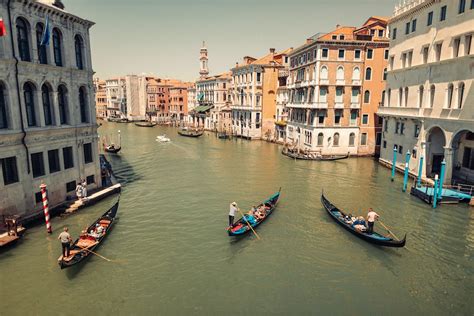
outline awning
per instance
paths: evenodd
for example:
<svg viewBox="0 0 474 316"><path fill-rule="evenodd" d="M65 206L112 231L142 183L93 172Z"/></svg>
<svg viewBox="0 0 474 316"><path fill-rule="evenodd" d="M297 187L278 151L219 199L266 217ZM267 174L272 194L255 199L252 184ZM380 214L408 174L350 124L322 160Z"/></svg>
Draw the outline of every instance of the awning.
<svg viewBox="0 0 474 316"><path fill-rule="evenodd" d="M193 112L198 113L202 113L206 112L212 108L212 105L204 105L202 106L198 106L192 110Z"/></svg>

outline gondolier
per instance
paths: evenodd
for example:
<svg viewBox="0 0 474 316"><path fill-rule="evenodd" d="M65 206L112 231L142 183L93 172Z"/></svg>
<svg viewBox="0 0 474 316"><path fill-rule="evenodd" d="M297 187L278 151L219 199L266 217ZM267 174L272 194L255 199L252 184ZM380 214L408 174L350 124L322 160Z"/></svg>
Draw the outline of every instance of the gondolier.
<svg viewBox="0 0 474 316"><path fill-rule="evenodd" d="M379 215L371 208L370 207L367 216L368 227L367 231L370 235L371 234L373 233L374 223L379 217Z"/></svg>
<svg viewBox="0 0 474 316"><path fill-rule="evenodd" d="M237 204L236 202L232 202L230 205L229 216L229 227L232 227L234 222L235 214L237 211Z"/></svg>
<svg viewBox="0 0 474 316"><path fill-rule="evenodd" d="M64 227L64 229L58 237L58 238L61 242L62 246L62 254L64 258L69 257L70 248L70 244L72 240L70 235L68 232L68 228L66 227Z"/></svg>

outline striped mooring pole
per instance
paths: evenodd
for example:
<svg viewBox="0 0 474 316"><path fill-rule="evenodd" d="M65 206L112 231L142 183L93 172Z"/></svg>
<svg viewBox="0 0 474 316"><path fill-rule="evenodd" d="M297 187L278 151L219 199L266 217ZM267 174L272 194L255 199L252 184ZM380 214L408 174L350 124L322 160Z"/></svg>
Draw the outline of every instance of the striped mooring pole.
<svg viewBox="0 0 474 316"><path fill-rule="evenodd" d="M49 209L47 193L46 189L47 187L43 182L40 186L41 191L42 195L43 210L44 212L46 225L47 231L50 235L52 233L52 229L50 221Z"/></svg>

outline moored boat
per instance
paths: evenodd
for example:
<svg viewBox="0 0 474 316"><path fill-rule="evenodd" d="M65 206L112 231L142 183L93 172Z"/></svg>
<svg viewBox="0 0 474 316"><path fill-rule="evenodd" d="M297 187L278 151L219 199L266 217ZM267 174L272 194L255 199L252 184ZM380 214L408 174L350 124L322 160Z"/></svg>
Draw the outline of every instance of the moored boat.
<svg viewBox="0 0 474 316"><path fill-rule="evenodd" d="M157 125L157 123L155 122L148 121L144 122L136 122L135 125L139 127L153 127Z"/></svg>
<svg viewBox="0 0 474 316"><path fill-rule="evenodd" d="M221 133L218 133L218 138L221 139L230 139L230 135L225 132Z"/></svg>
<svg viewBox="0 0 474 316"><path fill-rule="evenodd" d="M297 152L296 150L292 151L285 147L282 151L282 154L289 157L293 159L304 160L328 161L334 161L339 160L346 159L349 157L349 153L345 155L322 155L318 153Z"/></svg>
<svg viewBox="0 0 474 316"><path fill-rule="evenodd" d="M393 247L404 247L406 242L406 234L402 240L397 240L383 235L374 231L372 234L365 232L360 231L353 227L350 223L346 222L345 217L348 215L342 211L335 206L322 194L321 197L321 201L328 214L339 224L347 230L358 237L370 243L375 244L380 246Z"/></svg>
<svg viewBox="0 0 474 316"><path fill-rule="evenodd" d="M121 149L121 147L119 146L115 146L114 144L110 144L112 145L104 146L104 150L109 153L118 153Z"/></svg>
<svg viewBox="0 0 474 316"><path fill-rule="evenodd" d="M281 192L281 187L280 190L271 196L262 203L256 207L256 211L257 215L251 214L244 214L245 220L243 217L238 220L230 227L228 227L228 236L239 236L244 235L251 231L249 225L255 228L265 221L273 212L275 209L279 200Z"/></svg>
<svg viewBox="0 0 474 316"><path fill-rule="evenodd" d="M189 137L198 137L202 136L204 132L201 129L184 127L179 129L178 132L179 135Z"/></svg>
<svg viewBox="0 0 474 316"><path fill-rule="evenodd" d="M98 247L109 233L114 223L118 209L120 197L116 203L92 224L87 229L79 238L75 240L70 249L70 255L65 258L61 255L58 259L58 263L61 269L67 268L81 262L93 254L92 252ZM102 233L98 234L96 232L96 227L100 227L102 227Z"/></svg>

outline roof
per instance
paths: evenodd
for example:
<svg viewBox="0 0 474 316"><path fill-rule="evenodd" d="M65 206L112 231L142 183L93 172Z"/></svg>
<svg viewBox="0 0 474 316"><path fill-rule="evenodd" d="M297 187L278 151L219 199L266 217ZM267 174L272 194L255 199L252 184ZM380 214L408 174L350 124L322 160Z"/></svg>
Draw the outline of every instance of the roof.
<svg viewBox="0 0 474 316"><path fill-rule="evenodd" d="M192 111L197 113L201 113L206 112L212 108L214 106L210 105L203 105L195 107Z"/></svg>
<svg viewBox="0 0 474 316"><path fill-rule="evenodd" d="M270 65L272 62L278 64L276 65L281 65L283 64L282 60L282 56L288 54L293 50L291 47L280 52L271 52L264 56L258 59L256 59L247 63L239 64L237 64L234 68L234 69L247 66L250 65ZM247 55L244 59L244 60L249 57Z"/></svg>

